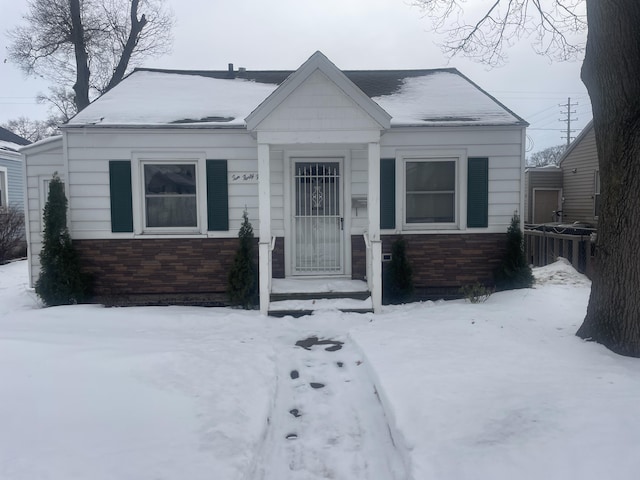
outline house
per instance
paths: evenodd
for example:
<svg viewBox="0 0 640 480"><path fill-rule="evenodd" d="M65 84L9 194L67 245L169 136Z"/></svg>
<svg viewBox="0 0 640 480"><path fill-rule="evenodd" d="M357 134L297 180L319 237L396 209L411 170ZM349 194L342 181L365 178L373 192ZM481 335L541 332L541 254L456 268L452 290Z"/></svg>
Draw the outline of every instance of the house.
<svg viewBox="0 0 640 480"><path fill-rule="evenodd" d="M560 158L559 165L562 171L563 201L562 207L563 215L563 222L585 224L597 229L600 188L598 157L593 124L591 120L585 127Z"/></svg>
<svg viewBox="0 0 640 480"><path fill-rule="evenodd" d="M157 299L209 303L225 300L227 274L238 244L237 235L245 208L258 236L260 310L267 314L274 279L366 279L374 311L380 311L382 291L382 265L389 257L393 240L405 237L417 292L422 295L452 291L472 282L493 283L493 270L503 256L507 229L514 211L522 212L525 132L527 123L455 69L372 71L342 71L318 51L295 71L256 71L240 70L206 71L137 70L63 126L61 136L23 149L29 189L30 282L38 278L42 209L52 172L59 172L69 196L70 232L85 269L93 275L96 301L153 302Z"/></svg>
<svg viewBox="0 0 640 480"><path fill-rule="evenodd" d="M542 266L556 261L558 256L567 258L577 270L591 277L595 260L595 236L597 232L598 213L600 190L599 167L593 122L591 120L561 156L557 167L528 168L525 173L525 211L528 225L525 230L525 249L529 262L536 266Z"/></svg>
<svg viewBox="0 0 640 480"><path fill-rule="evenodd" d="M23 177L23 166L21 157L18 151L19 148L30 143L29 141L19 136L4 128L0 127L0 209L10 205L16 207L22 211L24 202Z"/></svg>

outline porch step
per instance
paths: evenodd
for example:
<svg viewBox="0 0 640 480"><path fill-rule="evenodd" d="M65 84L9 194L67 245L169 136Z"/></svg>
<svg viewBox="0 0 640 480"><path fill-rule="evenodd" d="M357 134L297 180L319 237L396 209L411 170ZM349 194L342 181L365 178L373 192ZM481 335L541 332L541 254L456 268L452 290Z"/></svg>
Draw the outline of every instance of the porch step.
<svg viewBox="0 0 640 480"><path fill-rule="evenodd" d="M270 302L276 302L290 300L300 301L307 300L334 299L342 299L346 298L360 300L365 300L371 296L370 291L355 291L353 292L310 292L288 293L272 293L270 296Z"/></svg>
<svg viewBox="0 0 640 480"><path fill-rule="evenodd" d="M296 300L291 299L271 302L269 308L268 316L281 317L289 315L295 317L300 317L322 311L334 311L360 313L373 313L371 297L368 296L364 299L349 298L343 297Z"/></svg>
<svg viewBox="0 0 640 480"><path fill-rule="evenodd" d="M269 310L269 316L282 317L288 315L298 317L311 314L318 311L334 310L345 312L368 313L373 312L371 295L365 282L347 279L325 278L301 279L273 279Z"/></svg>

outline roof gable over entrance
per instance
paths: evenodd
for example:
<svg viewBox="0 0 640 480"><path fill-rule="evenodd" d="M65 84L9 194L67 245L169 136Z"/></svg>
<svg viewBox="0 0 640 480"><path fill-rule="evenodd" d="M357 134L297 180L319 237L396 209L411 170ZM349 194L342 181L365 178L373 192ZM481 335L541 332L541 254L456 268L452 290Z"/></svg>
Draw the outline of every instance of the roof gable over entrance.
<svg viewBox="0 0 640 480"><path fill-rule="evenodd" d="M376 130L386 129L390 127L391 116L363 92L319 51L313 55L246 118L247 130L335 130L339 129Z"/></svg>

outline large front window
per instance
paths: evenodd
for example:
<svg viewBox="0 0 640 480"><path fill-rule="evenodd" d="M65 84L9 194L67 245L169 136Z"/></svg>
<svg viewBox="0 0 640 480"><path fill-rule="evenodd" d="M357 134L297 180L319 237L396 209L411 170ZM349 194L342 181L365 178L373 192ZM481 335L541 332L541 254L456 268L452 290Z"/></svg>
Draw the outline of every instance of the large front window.
<svg viewBox="0 0 640 480"><path fill-rule="evenodd" d="M145 206L145 220L147 228L179 228L198 227L196 167L196 163L164 163L152 164L148 163L143 165L145 192L144 196Z"/></svg>
<svg viewBox="0 0 640 480"><path fill-rule="evenodd" d="M405 183L406 187L405 210L405 223L410 225L425 224L450 224L456 222L456 159L417 159L405 161Z"/></svg>

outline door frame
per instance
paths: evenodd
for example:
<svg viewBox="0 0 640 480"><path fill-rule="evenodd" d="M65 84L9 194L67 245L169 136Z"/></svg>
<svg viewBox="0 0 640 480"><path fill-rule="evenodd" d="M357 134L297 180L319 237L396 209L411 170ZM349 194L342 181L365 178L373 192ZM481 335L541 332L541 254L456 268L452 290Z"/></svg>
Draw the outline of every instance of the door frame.
<svg viewBox="0 0 640 480"><path fill-rule="evenodd" d="M351 278L352 267L351 262L351 157L350 150L345 149L307 148L309 149L285 151L284 160L284 220L285 240L285 277L308 278L319 277L344 277ZM343 264L341 273L310 275L296 274L294 268L295 255L294 244L295 226L292 206L295 199L295 162L311 162L315 160L331 162L338 162L341 169L341 192L343 225L342 236L342 256Z"/></svg>
<svg viewBox="0 0 640 480"><path fill-rule="evenodd" d="M555 191L557 194L557 207L556 211L562 210L562 188L550 187L537 187L532 189L532 208L531 217L532 223L535 223L536 213L536 196L537 192L542 191ZM550 222L544 222L547 223L552 223ZM561 216L564 217L564 215Z"/></svg>

